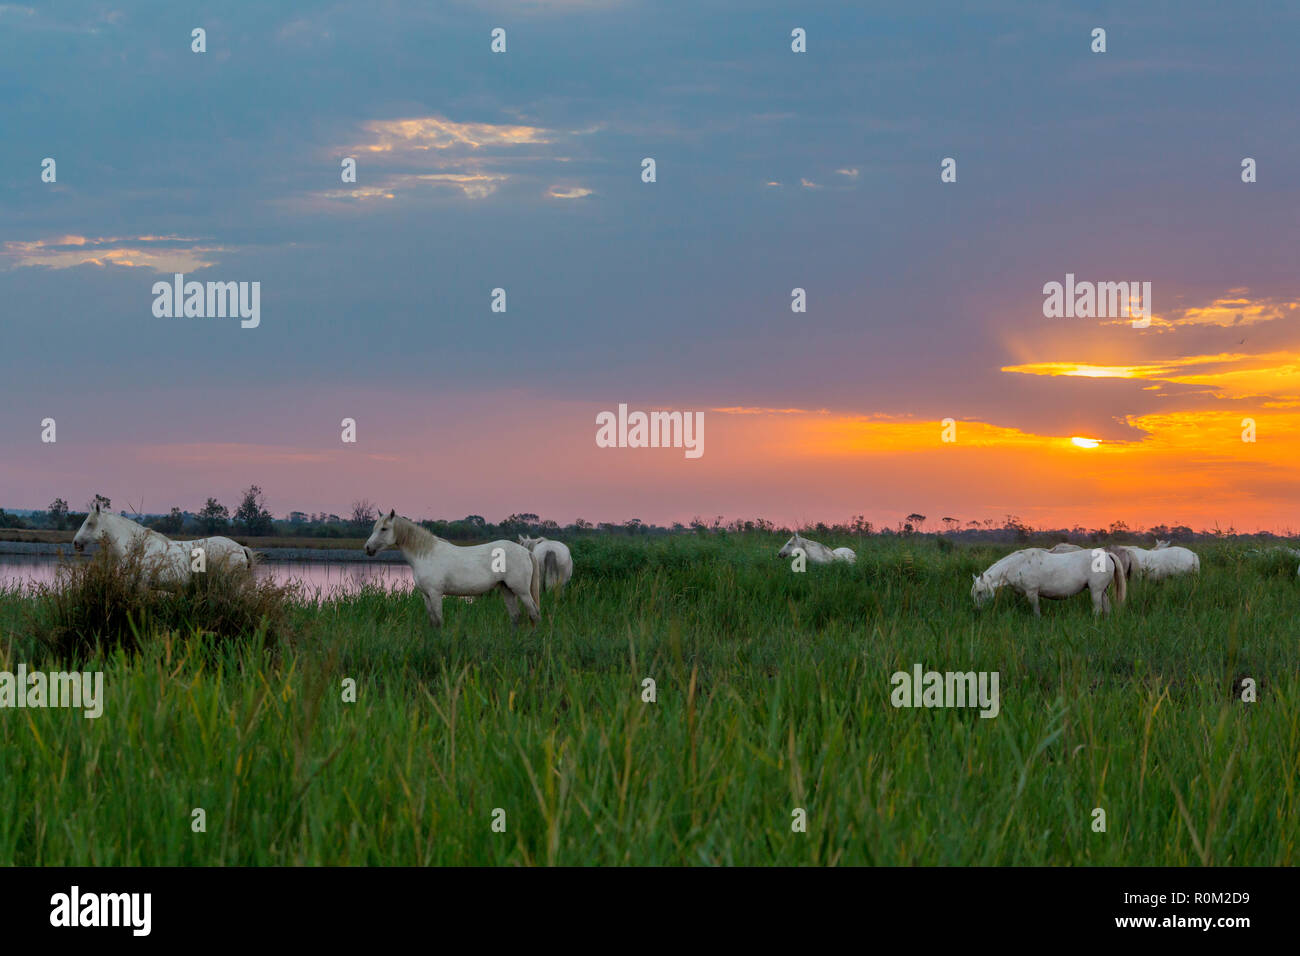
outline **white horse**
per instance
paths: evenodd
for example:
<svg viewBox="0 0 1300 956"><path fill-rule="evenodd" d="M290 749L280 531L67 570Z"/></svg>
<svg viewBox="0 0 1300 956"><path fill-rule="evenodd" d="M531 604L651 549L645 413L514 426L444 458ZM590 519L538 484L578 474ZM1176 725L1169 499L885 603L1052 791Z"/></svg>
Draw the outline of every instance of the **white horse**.
<svg viewBox="0 0 1300 956"><path fill-rule="evenodd" d="M1170 547L1167 542L1158 543L1156 549L1149 550L1133 546L1121 546L1116 550L1122 550L1128 553L1132 559L1135 571L1141 576L1153 580L1181 574L1199 573L1200 566L1199 557L1193 552L1186 548L1176 546Z"/></svg>
<svg viewBox="0 0 1300 956"><path fill-rule="evenodd" d="M517 538L521 544L536 556L542 566L542 589L556 589L562 595L564 587L573 575L573 560L570 550L564 543L541 537L533 538L521 535Z"/></svg>
<svg viewBox="0 0 1300 956"><path fill-rule="evenodd" d="M396 516L394 508L387 516L379 516L364 547L366 554L371 556L388 548L398 547L411 568L416 588L422 593L431 624L438 629L442 624L442 599L444 595L478 596L500 587L511 623L517 626L519 617L518 603L522 603L534 625L540 620L540 564L526 548L514 542L499 540L484 544L462 547L440 538L405 517Z"/></svg>
<svg viewBox="0 0 1300 956"><path fill-rule="evenodd" d="M840 561L852 564L856 562L856 554L852 549L845 547L833 549L815 541L801 537L797 530L778 553L778 557L783 558L792 556L796 548L803 550L809 561L816 564L828 564L836 561Z"/></svg>
<svg viewBox="0 0 1300 956"><path fill-rule="evenodd" d="M995 563L980 575L973 575L972 598L977 608L993 597L998 586L1010 586L1028 598L1036 616L1041 616L1039 596L1054 599L1072 597L1086 589L1090 590L1095 616L1111 610L1106 588L1114 584L1117 604L1125 602L1127 589L1125 575L1121 564L1114 554L1099 548L1097 554L1084 550L1056 555L1043 549L1031 548L1015 552Z"/></svg>
<svg viewBox="0 0 1300 956"><path fill-rule="evenodd" d="M180 542L174 541L121 515L104 510L97 504L88 514L73 540L74 549L81 553L88 543L100 541L120 560L139 546L145 567L159 585L175 586L187 582L191 576L192 549L202 549L205 561L222 562L233 568L252 568L255 559L252 550L228 538L219 536Z"/></svg>

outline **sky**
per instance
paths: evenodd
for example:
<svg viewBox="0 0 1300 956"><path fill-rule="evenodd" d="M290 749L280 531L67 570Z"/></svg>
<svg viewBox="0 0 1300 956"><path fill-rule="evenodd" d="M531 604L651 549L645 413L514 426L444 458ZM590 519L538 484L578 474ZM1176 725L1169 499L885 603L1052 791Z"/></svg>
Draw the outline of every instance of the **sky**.
<svg viewBox="0 0 1300 956"><path fill-rule="evenodd" d="M347 510L362 497L416 518L532 512L556 520L683 522L697 516L833 523L859 514L891 528L912 512L964 522L1015 515L1035 527L1184 525L1284 532L1295 527L1300 454L1300 322L1297 70L1300 8L1289 4L992 2L916 4L534 0L280 4L69 2L0 5L0 507L41 508L61 496L77 508L98 492L135 511L197 510L210 495L234 508L244 487L259 484L273 513ZM704 450L599 446L597 415L618 408L704 412ZM1046 317L1044 286L1076 281L1151 283L1149 328L1122 318ZM155 315L155 282L259 282L260 319ZM505 30L506 52L491 51L493 29ZM1244 158L1255 159L1256 182L1242 182ZM956 182L941 181L944 159L955 159ZM343 418L356 421L356 442L343 442ZM804 289L806 312L792 312L793 289Z"/></svg>

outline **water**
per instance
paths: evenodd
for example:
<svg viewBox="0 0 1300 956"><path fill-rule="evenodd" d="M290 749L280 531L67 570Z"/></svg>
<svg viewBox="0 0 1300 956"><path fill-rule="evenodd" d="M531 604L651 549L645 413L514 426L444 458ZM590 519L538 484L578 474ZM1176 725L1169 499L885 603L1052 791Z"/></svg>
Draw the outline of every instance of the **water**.
<svg viewBox="0 0 1300 956"><path fill-rule="evenodd" d="M411 571L405 563L369 562L287 562L261 561L253 570L258 580L269 579L281 584L296 582L302 584L309 595L319 591L322 596L353 592L368 584L384 587L389 590L409 589L412 585ZM56 555L0 554L0 588L11 588L17 585L54 584L58 560Z"/></svg>

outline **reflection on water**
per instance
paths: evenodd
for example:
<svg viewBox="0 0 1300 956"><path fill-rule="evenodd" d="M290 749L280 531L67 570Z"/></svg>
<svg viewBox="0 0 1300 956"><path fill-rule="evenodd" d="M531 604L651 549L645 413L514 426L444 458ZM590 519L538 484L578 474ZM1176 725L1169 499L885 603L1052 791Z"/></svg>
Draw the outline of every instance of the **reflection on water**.
<svg viewBox="0 0 1300 956"><path fill-rule="evenodd" d="M367 585L378 586L390 590L406 590L412 587L412 575L406 563L366 562L282 562L262 561L254 568L258 580L269 578L280 584L293 582L301 585L308 596L316 594L326 597L336 594L354 592ZM12 588L17 585L53 584L58 563L56 555L0 554L0 588ZM68 555L65 559L82 560Z"/></svg>

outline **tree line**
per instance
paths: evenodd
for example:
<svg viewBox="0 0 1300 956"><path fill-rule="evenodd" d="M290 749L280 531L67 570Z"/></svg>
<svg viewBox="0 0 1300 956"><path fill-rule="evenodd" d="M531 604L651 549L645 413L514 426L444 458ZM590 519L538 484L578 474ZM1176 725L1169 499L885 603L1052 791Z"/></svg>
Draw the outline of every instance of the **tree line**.
<svg viewBox="0 0 1300 956"><path fill-rule="evenodd" d="M208 497L200 510L192 512L174 506L165 514L122 513L168 536L206 536L226 534L248 537L356 538L368 534L380 511L368 498L354 501L347 515L290 511L283 519L272 516L261 486L251 485L243 492L233 512L215 497ZM1237 536L1234 528L1193 531L1190 527L1159 525L1147 529L1131 528L1121 520L1101 528L1034 528L1014 515L980 521L943 517L933 530L927 529L928 517L915 511L891 526L876 527L860 513L844 522L807 524L798 529L811 537L890 537L933 536L943 541L1009 541L1022 543L1048 537L1090 544L1127 540L1144 535L1178 541ZM477 514L458 519L424 519L418 523L439 536L453 540L482 540L521 534L570 537L598 534L643 535L746 533L790 533L793 529L762 518L725 520L724 516L658 525L634 518L621 522L592 522L581 518L564 525L533 513L513 513L494 523ZM65 498L56 498L45 511L19 517L0 508L0 528L75 530L94 506L111 511L111 498L98 493L86 502L84 511L72 511ZM1267 532L1249 537L1278 537Z"/></svg>

